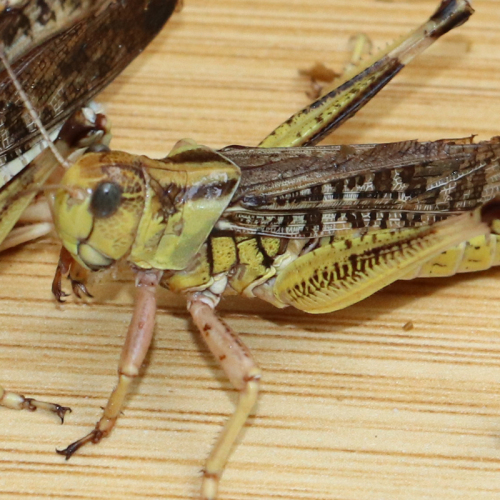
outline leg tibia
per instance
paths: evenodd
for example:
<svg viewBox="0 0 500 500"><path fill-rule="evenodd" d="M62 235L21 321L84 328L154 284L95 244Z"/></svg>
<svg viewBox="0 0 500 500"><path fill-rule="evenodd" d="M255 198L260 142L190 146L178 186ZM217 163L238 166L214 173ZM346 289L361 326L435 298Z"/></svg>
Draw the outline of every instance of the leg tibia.
<svg viewBox="0 0 500 500"><path fill-rule="evenodd" d="M218 484L236 440L257 400L261 375L260 369L252 358L248 349L232 330L220 319L216 315L212 307L199 300L193 299L188 306L195 323L212 353L220 363L225 373L233 384L240 392L236 409L226 424L213 449L206 463L202 487L202 500L214 500L217 495Z"/></svg>

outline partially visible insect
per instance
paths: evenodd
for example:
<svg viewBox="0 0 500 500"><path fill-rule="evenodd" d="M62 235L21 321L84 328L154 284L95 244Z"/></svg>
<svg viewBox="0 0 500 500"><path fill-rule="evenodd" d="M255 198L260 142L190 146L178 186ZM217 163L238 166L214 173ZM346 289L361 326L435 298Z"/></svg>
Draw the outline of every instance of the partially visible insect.
<svg viewBox="0 0 500 500"><path fill-rule="evenodd" d="M119 260L127 260L137 273L137 304L120 361L119 382L94 430L59 453L69 458L81 445L98 442L112 430L133 379L137 377L152 337L156 301L155 293L158 283L187 296L188 308L205 341L240 394L238 405L208 460L204 473L202 498L215 499L220 478L233 445L256 401L261 372L236 334L213 313L223 292L234 292L263 299L279 307L291 305L308 312L328 312L353 304L397 279L486 269L500 262L497 246L498 218L497 194L500 148L498 139L476 144L470 139L420 143L413 141L392 144L315 147L315 143L357 111L407 63L441 35L466 21L473 11L466 1L445 0L426 24L345 79L345 83L279 127L256 148L229 147L216 152L188 140L180 141L168 157L157 161L120 152L87 153L66 173L55 201L56 225L64 245L55 286L56 296L61 296L59 277L80 266L95 271L113 266Z"/></svg>

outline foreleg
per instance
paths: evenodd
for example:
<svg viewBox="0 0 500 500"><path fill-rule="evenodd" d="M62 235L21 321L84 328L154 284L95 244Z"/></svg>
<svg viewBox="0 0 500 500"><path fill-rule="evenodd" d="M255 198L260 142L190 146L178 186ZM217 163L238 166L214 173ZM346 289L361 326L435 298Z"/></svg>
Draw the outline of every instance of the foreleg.
<svg viewBox="0 0 500 500"><path fill-rule="evenodd" d="M109 435L112 430L121 411L133 380L139 375L139 371L151 343L154 327L156 308L156 291L162 272L154 271L139 271L136 280L137 293L134 311L120 359L118 371L118 382L109 399L102 416L92 431L87 435L71 444L63 450L57 450L58 453L63 455L68 459L82 446L90 442L96 444Z"/></svg>

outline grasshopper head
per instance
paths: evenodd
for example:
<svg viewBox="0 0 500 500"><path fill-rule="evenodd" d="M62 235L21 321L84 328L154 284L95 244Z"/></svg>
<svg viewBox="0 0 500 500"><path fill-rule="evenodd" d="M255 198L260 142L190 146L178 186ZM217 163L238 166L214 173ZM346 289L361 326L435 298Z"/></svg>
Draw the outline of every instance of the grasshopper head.
<svg viewBox="0 0 500 500"><path fill-rule="evenodd" d="M203 244L232 198L240 179L240 169L220 154L187 139L178 143L170 154L162 161L120 152L86 153L67 171L62 181L63 186L56 194L54 207L56 228L66 248L80 264L94 271L108 267L123 257L138 267L146 269L178 270L185 269Z"/></svg>
<svg viewBox="0 0 500 500"><path fill-rule="evenodd" d="M108 267L128 254L134 242L136 232L144 210L146 192L143 163L149 159L114 151L116 152L87 153L67 171L62 181L63 188L56 192L54 208L56 228L63 244L79 263L92 270L102 269Z"/></svg>

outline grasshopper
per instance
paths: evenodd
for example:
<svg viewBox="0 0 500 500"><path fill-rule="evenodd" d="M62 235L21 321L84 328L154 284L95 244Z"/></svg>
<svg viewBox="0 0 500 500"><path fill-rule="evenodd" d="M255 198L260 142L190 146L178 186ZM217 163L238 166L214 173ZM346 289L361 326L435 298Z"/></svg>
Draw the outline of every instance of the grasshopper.
<svg viewBox="0 0 500 500"><path fill-rule="evenodd" d="M94 431L60 452L68 458L80 447L108 436L118 416L129 387L138 372L151 341L155 308L155 290L159 284L186 295L194 322L240 394L238 406L209 459L204 472L202 498L216 498L218 483L234 442L256 401L261 371L235 333L212 312L224 292L231 291L250 297L259 297L279 307L291 305L308 312L326 312L349 306L397 279L484 269L498 264L495 207L486 202L496 197L495 172L498 161L497 140L476 144L469 140L314 148L315 141L347 119L408 62L435 39L466 20L472 12L467 2L444 1L430 20L403 41L365 65L358 74L285 123L260 144L260 148L226 148L217 152L182 140L167 158L157 161L120 152L87 153L66 173L55 201L56 227L65 247L61 257L61 267L82 266L95 272L125 258L137 270L137 303L120 364L119 381Z"/></svg>

